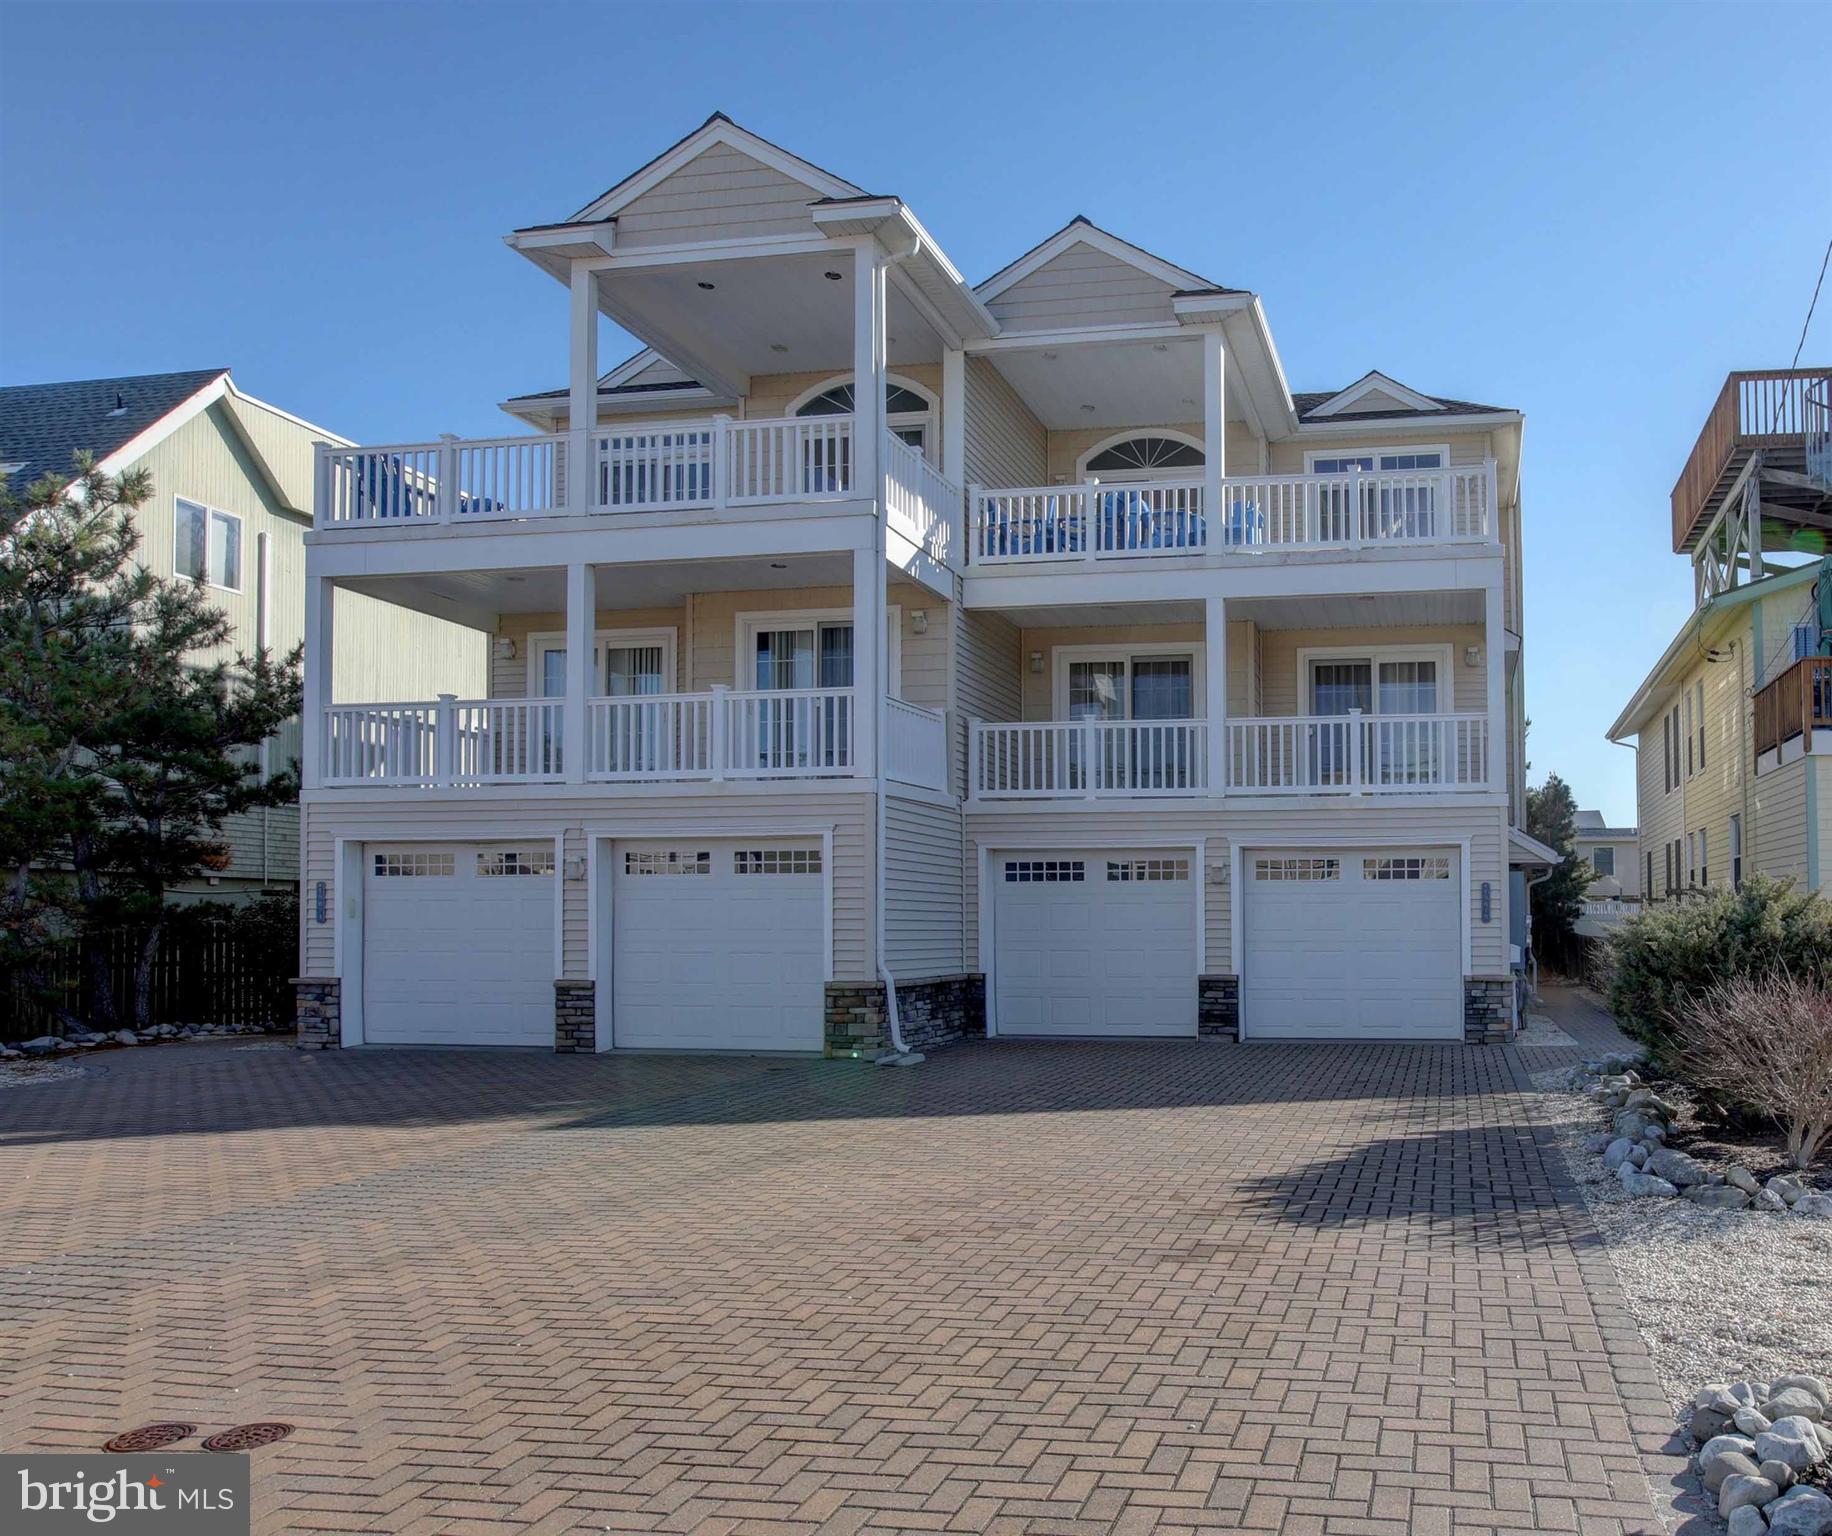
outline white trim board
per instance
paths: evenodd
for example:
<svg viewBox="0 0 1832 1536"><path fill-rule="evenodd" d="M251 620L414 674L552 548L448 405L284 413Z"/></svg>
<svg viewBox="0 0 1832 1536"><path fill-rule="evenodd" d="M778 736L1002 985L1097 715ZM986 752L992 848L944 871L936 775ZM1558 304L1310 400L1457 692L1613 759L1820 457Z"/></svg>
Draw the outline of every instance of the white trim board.
<svg viewBox="0 0 1832 1536"><path fill-rule="evenodd" d="M1372 456L1435 453L1440 455L1440 469L1451 469L1450 446L1446 443L1423 443L1419 444L1401 444L1353 445L1338 447L1319 447L1305 450L1304 460L1307 474L1315 473L1314 462L1320 458L1339 458ZM1431 471L1382 471L1377 467L1364 473L1428 473Z"/></svg>
<svg viewBox="0 0 1832 1536"><path fill-rule="evenodd" d="M1215 286L1197 274L1173 264L1082 219L1071 221L1024 255L976 287L974 292L986 304L1077 244L1085 244L1128 265L1176 290L1208 290Z"/></svg>

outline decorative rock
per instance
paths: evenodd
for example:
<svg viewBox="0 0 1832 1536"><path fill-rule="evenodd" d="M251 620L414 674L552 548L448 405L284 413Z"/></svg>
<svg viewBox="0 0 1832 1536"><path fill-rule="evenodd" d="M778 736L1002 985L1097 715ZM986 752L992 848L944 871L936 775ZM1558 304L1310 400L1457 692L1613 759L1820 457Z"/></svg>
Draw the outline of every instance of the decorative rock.
<svg viewBox="0 0 1832 1536"><path fill-rule="evenodd" d="M1744 1209L1750 1202L1750 1197L1742 1191L1726 1185L1694 1184L1683 1189L1684 1196L1692 1203L1708 1208L1732 1210Z"/></svg>
<svg viewBox="0 0 1832 1536"><path fill-rule="evenodd" d="M1771 1393L1777 1395L1789 1389L1799 1389L1811 1394L1824 1406L1832 1407L1832 1385L1820 1377L1803 1373L1779 1375L1771 1385Z"/></svg>
<svg viewBox="0 0 1832 1536"><path fill-rule="evenodd" d="M1744 1505L1732 1511L1728 1521L1729 1536L1764 1536L1768 1529L1767 1524L1759 1510L1751 1505Z"/></svg>
<svg viewBox="0 0 1832 1536"><path fill-rule="evenodd" d="M1663 1145L1667 1134L1664 1128L1658 1125L1652 1125L1643 1131L1640 1140L1652 1149L1657 1148Z"/></svg>
<svg viewBox="0 0 1832 1536"><path fill-rule="evenodd" d="M1628 1157L1634 1144L1626 1137L1618 1137L1608 1141L1603 1153L1603 1160L1606 1167L1613 1170L1619 1167Z"/></svg>
<svg viewBox="0 0 1832 1536"><path fill-rule="evenodd" d="M1707 1183L1707 1171L1702 1164L1684 1152L1663 1147L1650 1155L1647 1165L1647 1171L1681 1188Z"/></svg>
<svg viewBox="0 0 1832 1536"><path fill-rule="evenodd" d="M1832 1536L1832 1498L1814 1488L1796 1487L1768 1506L1765 1512L1773 1536Z"/></svg>
<svg viewBox="0 0 1832 1536"><path fill-rule="evenodd" d="M1826 1410L1823 1403L1815 1394L1801 1387L1788 1386L1777 1390L1761 1411L1772 1420L1780 1420L1794 1415L1814 1421L1824 1419Z"/></svg>
<svg viewBox="0 0 1832 1536"><path fill-rule="evenodd" d="M1750 1170L1739 1164L1732 1164L1726 1174L1726 1179L1729 1184L1744 1191L1753 1197L1759 1192L1761 1185Z"/></svg>
<svg viewBox="0 0 1832 1536"><path fill-rule="evenodd" d="M1731 1427L1732 1420L1728 1416L1708 1407L1698 1407L1692 1414L1688 1424L1688 1430L1692 1437L1702 1445L1723 1433Z"/></svg>
<svg viewBox="0 0 1832 1536"><path fill-rule="evenodd" d="M1793 1203L1791 1209L1795 1215L1809 1217L1815 1219L1832 1219L1832 1195L1815 1192L1804 1195Z"/></svg>
<svg viewBox="0 0 1832 1536"><path fill-rule="evenodd" d="M1780 1460L1798 1473L1809 1470L1825 1453L1812 1420L1802 1416L1791 1416L1778 1419L1768 1431L1756 1437L1755 1450L1758 1460Z"/></svg>
<svg viewBox="0 0 1832 1536"><path fill-rule="evenodd" d="M1755 1199L1756 1206L1766 1211L1786 1213L1788 1207L1784 1199L1774 1191L1765 1187L1760 1192Z"/></svg>
<svg viewBox="0 0 1832 1536"><path fill-rule="evenodd" d="M1639 1138L1649 1127L1658 1123L1655 1118L1641 1110L1625 1109L1617 1112L1614 1118L1614 1128L1618 1134L1634 1139Z"/></svg>
<svg viewBox="0 0 1832 1536"><path fill-rule="evenodd" d="M1733 1421L1738 1431L1747 1436L1752 1436L1765 1432L1772 1427L1772 1421L1758 1410L1745 1408L1738 1410L1734 1417Z"/></svg>
<svg viewBox="0 0 1832 1536"><path fill-rule="evenodd" d="M1701 1461L1700 1473L1703 1486L1709 1492L1717 1493L1728 1479L1735 1476L1755 1477L1760 1475L1758 1464L1747 1454L1731 1449L1719 1454L1708 1462Z"/></svg>
<svg viewBox="0 0 1832 1536"><path fill-rule="evenodd" d="M1607 1132L1595 1134L1587 1138L1585 1145L1588 1152L1594 1155L1605 1153L1613 1143L1612 1137Z"/></svg>
<svg viewBox="0 0 1832 1536"><path fill-rule="evenodd" d="M1775 1485L1759 1475L1744 1475L1738 1474L1728 1478L1719 1489L1719 1514L1726 1519L1736 1509L1747 1506L1761 1507L1773 1501L1779 1492Z"/></svg>
<svg viewBox="0 0 1832 1536"><path fill-rule="evenodd" d="M1675 1186L1661 1178L1643 1173L1625 1163L1618 1171L1619 1178L1628 1194L1634 1198L1675 1196L1679 1193Z"/></svg>
<svg viewBox="0 0 1832 1536"><path fill-rule="evenodd" d="M1774 1175L1769 1179L1764 1187L1781 1197L1790 1207L1807 1192L1804 1186L1797 1181L1782 1175Z"/></svg>
<svg viewBox="0 0 1832 1536"><path fill-rule="evenodd" d="M21 1043L18 1049L27 1055L36 1056L48 1055L58 1050L62 1042L52 1036L42 1036Z"/></svg>
<svg viewBox="0 0 1832 1536"><path fill-rule="evenodd" d="M1785 1490L1796 1481L1794 1470L1781 1461L1770 1459L1762 1462L1758 1470L1760 1475L1767 1478L1779 1488Z"/></svg>

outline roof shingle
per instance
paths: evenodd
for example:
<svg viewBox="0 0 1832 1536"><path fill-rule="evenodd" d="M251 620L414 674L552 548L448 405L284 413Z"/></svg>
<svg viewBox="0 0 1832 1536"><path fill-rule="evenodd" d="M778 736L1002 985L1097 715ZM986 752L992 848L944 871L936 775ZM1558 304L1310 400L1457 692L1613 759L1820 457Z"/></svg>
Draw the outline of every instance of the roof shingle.
<svg viewBox="0 0 1832 1536"><path fill-rule="evenodd" d="M86 450L103 460L229 370L218 368L167 373L0 387L0 465L18 465L7 478L13 489L20 490L47 474L71 475L75 453Z"/></svg>

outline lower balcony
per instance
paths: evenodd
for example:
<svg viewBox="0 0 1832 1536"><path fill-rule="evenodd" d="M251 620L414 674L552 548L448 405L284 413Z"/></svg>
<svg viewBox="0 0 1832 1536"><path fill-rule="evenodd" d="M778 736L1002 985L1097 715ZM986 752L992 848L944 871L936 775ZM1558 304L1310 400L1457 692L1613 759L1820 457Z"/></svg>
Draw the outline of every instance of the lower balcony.
<svg viewBox="0 0 1832 1536"><path fill-rule="evenodd" d="M1760 772L1814 752L1832 751L1832 657L1808 656L1796 662L1755 693L1753 701L1753 745L1756 771Z"/></svg>
<svg viewBox="0 0 1832 1536"><path fill-rule="evenodd" d="M599 697L588 699L580 780L604 784L848 778L856 774L859 701L853 688L744 691L715 687L704 693ZM333 705L325 711L323 783L326 787L460 787L571 782L562 698L464 700L448 697L411 703ZM933 789L946 786L946 735L944 714L892 698L885 709L885 773L892 780Z"/></svg>
<svg viewBox="0 0 1832 1536"><path fill-rule="evenodd" d="M1356 713L1342 716L1227 719L1222 725L1222 762L1212 763L1208 722L1202 719L1109 721L1096 719L1016 723L973 723L970 742L971 794L977 799L1085 799L1187 796L1221 792L1290 795L1387 795L1490 790L1489 717L1479 713L1367 716Z"/></svg>

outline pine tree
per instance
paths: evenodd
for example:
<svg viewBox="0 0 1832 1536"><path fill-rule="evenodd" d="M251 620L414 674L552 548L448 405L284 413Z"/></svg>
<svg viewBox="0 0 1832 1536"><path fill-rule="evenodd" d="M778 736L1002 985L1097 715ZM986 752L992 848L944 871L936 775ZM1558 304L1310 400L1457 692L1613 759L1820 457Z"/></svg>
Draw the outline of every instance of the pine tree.
<svg viewBox="0 0 1832 1536"><path fill-rule="evenodd" d="M293 770L263 776L258 765L258 746L300 708L300 652L277 660L264 652L224 659L231 625L201 585L157 578L135 560L139 539L132 514L153 491L145 471L110 479L79 455L74 482L47 476L20 497L0 493L0 868L10 872L0 907L0 962L30 978L49 947L73 930L87 939L123 927L137 935L130 1022L149 1023L150 983L169 887L203 872L218 857L226 818L254 806L284 803L297 795ZM94 1024L119 1026L104 948L87 943Z"/></svg>
<svg viewBox="0 0 1832 1536"><path fill-rule="evenodd" d="M1556 774L1549 774L1543 786L1527 789L1525 830L1528 834L1563 855L1549 877L1532 884L1530 897L1533 943L1536 952L1563 967L1573 967L1581 960L1581 947L1575 931L1586 890L1595 877L1590 865L1575 853L1576 803L1569 786Z"/></svg>

